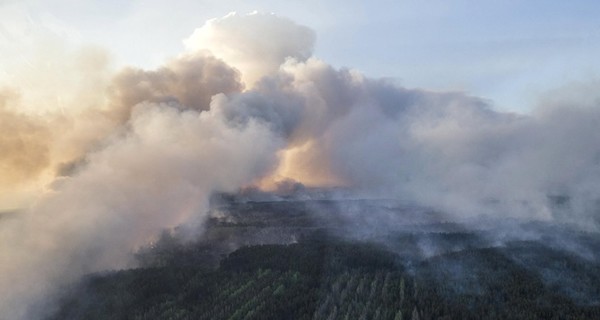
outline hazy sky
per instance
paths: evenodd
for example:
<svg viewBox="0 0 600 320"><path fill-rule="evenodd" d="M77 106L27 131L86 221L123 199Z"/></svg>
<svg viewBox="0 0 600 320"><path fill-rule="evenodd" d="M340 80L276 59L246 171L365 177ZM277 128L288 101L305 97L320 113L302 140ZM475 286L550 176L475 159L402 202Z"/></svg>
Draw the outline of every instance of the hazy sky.
<svg viewBox="0 0 600 320"><path fill-rule="evenodd" d="M96 44L109 50L118 65L157 66L167 57L182 52L182 41L208 19L222 16L232 11L247 13L255 10L275 13L312 28L317 33L316 56L338 67L345 66L357 69L370 76L395 78L400 85L438 90L460 90L492 100L496 108L525 111L532 107L541 93L574 81L589 81L597 78L600 71L600 18L600 3L596 1L511 1L473 1L463 0L441 1L360 1L350 0L318 1L310 0L272 1L142 0L130 1L108 0L0 0L0 50L5 52L31 44L28 38L33 33L45 30L76 43Z"/></svg>

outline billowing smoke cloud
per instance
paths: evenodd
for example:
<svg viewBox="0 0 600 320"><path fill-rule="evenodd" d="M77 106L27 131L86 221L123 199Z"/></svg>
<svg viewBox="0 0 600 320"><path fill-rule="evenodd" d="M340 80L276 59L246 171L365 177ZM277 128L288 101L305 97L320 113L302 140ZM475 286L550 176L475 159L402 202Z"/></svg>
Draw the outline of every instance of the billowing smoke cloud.
<svg viewBox="0 0 600 320"><path fill-rule="evenodd" d="M31 78L42 84L52 75L60 75L60 66L68 66L63 75L76 77L58 82L77 82L79 73L72 74L70 64L62 60L77 61L71 52L55 52L45 58L61 63L39 73L40 80L29 74L25 79L15 76L8 80L17 93L5 89L2 96L2 121L6 123L2 144L9 153L2 157L3 170L15 175L14 181L5 181L7 186L14 185L22 178L41 183L48 180L39 176L56 174L51 185L31 206L21 209L17 217L3 220L0 226L0 314L6 319L26 319L42 315L43 304L56 288L87 272L127 266L135 248L149 241L162 230L185 223L193 230L202 223L208 196L214 191L231 191L257 181L272 172L277 164L277 151L285 147L285 139L274 133L270 125L259 119L248 119L242 123L231 121L226 115L225 105L216 102L210 106L213 95L221 96L239 94L243 88L238 72L207 52L187 53L170 61L154 72L128 68L116 74L111 80L94 82L95 90L88 91L88 86L66 86L53 97L44 87L30 95L25 89ZM102 73L103 65L82 70L92 76ZM41 102L41 113L31 106ZM95 100L88 93L98 94ZM291 22L281 19L284 26Z"/></svg>
<svg viewBox="0 0 600 320"><path fill-rule="evenodd" d="M106 99L104 89L112 76L109 56L103 49L88 47L74 49L56 35L43 31L33 21L24 26L24 33L3 29L5 37L0 37L0 47L7 47L12 50L0 50L0 144L2 148L0 171L0 210L12 209L32 200L54 176L62 165L82 156L108 133L113 127L108 118L99 115Z"/></svg>
<svg viewBox="0 0 600 320"><path fill-rule="evenodd" d="M3 177L1 189L12 187L13 185L38 174L47 165L49 161L47 142L43 140L48 136L47 128L41 124L41 120L23 116L15 113L8 110L8 105L13 102L10 100L18 99L15 93L5 90L0 95L0 127L2 131L0 138L0 147L3 152L0 156L0 175Z"/></svg>
<svg viewBox="0 0 600 320"><path fill-rule="evenodd" d="M52 181L47 191L17 216L0 222L0 314L9 319L29 319L52 290L86 272L128 266L131 252L157 235L160 230L182 224L201 227L209 194L214 191L230 191L253 184L264 186L291 179L310 186L346 186L371 195L401 199L441 209L460 217L484 214L563 221L597 227L600 204L600 110L595 99L581 101L562 94L557 103L550 99L528 116L495 112L486 101L460 93L442 93L403 88L384 80L370 79L353 70L337 70L311 55L314 38L311 30L274 15L254 14L245 16L231 15L207 23L187 40L188 51L154 71L127 68L107 78L104 63L92 63L87 72L95 74L93 91L86 86L71 91L63 108L51 108L43 114L19 111L32 102L25 89L18 95L3 93L0 102L1 146L10 152L0 155L1 171L11 178L2 185L11 186L21 179L36 181L43 171Z"/></svg>
<svg viewBox="0 0 600 320"><path fill-rule="evenodd" d="M209 20L203 27L196 30L185 42L189 51L199 51L206 50L223 59L229 64L241 71L243 80L248 86L252 86L256 81L266 75L272 75L287 58L293 58L299 60L306 60L311 56L315 39L314 32L306 27L298 25L287 19L279 17L273 14L260 14L256 13L245 15L239 15L234 12L222 18Z"/></svg>
<svg viewBox="0 0 600 320"><path fill-rule="evenodd" d="M86 272L125 266L133 249L149 240L161 230L183 223L201 222L201 217L206 211L206 199L212 190L231 191L260 177L270 170L275 163L275 152L281 144L264 125L251 121L240 127L232 127L222 120L218 107L209 112L181 111L168 105L139 105L128 124L130 128L123 136L113 137L106 147L87 156L85 165L71 176L56 180L52 192L45 195L30 209L22 213L19 218L0 225L2 256L0 270L0 296L5 297L0 304L1 314L16 318L30 317L18 303L34 301L54 285Z"/></svg>
<svg viewBox="0 0 600 320"><path fill-rule="evenodd" d="M211 98L218 93L229 94L240 92L243 87L240 81L238 72L213 56L201 53L193 55L185 55L171 61L161 68L155 71L148 71L132 68L128 68L122 71L115 77L109 90L110 97L112 101L111 110L120 121L126 120L130 117L131 109L138 104L144 102L172 102L188 108L200 111L209 109Z"/></svg>

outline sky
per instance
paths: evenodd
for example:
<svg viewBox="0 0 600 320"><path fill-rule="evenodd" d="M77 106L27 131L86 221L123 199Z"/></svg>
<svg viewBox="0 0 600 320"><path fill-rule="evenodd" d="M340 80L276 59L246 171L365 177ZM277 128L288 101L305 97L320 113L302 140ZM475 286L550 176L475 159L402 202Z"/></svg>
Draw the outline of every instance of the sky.
<svg viewBox="0 0 600 320"><path fill-rule="evenodd" d="M538 97L547 91L573 82L594 80L599 76L600 36L600 4L595 1L475 1L463 0L441 1L296 1L244 1L140 0L134 1L100 0L0 0L0 48L5 48L3 58L6 64L6 51L22 46L15 55L19 55L31 45L26 39L36 33L47 32L73 43L100 46L109 51L114 64L152 68L182 51L182 41L209 19L221 17L233 11L243 14L254 11L275 13L313 29L317 36L315 55L337 67L350 67L372 77L387 77L406 87L418 87L441 91L456 90L487 99L499 110L526 112L538 103Z"/></svg>

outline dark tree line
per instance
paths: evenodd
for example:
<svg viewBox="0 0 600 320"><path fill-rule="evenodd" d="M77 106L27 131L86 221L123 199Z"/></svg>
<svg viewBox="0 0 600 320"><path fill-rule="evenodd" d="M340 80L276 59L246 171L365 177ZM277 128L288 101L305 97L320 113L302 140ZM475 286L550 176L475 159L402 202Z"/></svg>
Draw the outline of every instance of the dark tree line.
<svg viewBox="0 0 600 320"><path fill-rule="evenodd" d="M597 264L583 262L578 257L526 243L520 243L501 248L468 248L407 264L403 257L370 243L349 242L318 235L299 243L284 245L260 245L241 248L225 257L214 270L201 265L188 256L203 250L191 248L173 249L189 257L150 267L87 276L80 284L66 292L59 309L50 319L391 319L600 319L600 292L600 274ZM555 277L568 277L573 286L562 285ZM541 264L534 268L526 267L532 257ZM468 235L454 235L463 241Z"/></svg>

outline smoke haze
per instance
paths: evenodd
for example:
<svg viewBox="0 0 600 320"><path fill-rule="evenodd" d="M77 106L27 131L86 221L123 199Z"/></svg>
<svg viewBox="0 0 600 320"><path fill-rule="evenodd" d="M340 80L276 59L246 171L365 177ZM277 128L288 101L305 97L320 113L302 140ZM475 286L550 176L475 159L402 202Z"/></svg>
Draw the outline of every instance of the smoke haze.
<svg viewBox="0 0 600 320"><path fill-rule="evenodd" d="M310 29L274 15L256 13L248 15L231 14L208 22L185 41L187 50L153 71L129 67L112 72L108 55L98 48L75 51L58 49L40 60L57 62L48 70L34 68L6 81L0 93L0 190L3 209L20 205L19 215L0 223L0 314L6 319L24 319L39 315L39 309L53 290L85 273L130 266L131 252L156 237L162 229L184 224L193 229L201 226L207 210L207 198L215 191L233 191L253 184L266 188L291 179L308 186L344 186L369 195L409 201L442 210L459 218L480 215L563 221L597 231L600 206L600 111L594 85L580 84L550 93L531 114L523 115L495 111L488 101L457 92L439 92L404 88L384 79L370 79L351 69L336 69L312 55L315 36Z"/></svg>

